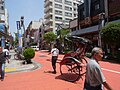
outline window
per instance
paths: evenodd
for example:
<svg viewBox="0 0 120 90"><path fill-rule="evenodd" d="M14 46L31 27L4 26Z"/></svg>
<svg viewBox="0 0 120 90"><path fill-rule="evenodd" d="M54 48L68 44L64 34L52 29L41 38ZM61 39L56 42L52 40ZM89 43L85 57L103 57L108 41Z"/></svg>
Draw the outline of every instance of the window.
<svg viewBox="0 0 120 90"><path fill-rule="evenodd" d="M62 15L62 11L56 10L55 9L55 14L60 15Z"/></svg>
<svg viewBox="0 0 120 90"><path fill-rule="evenodd" d="M66 12L65 11L65 16L67 16L72 17L72 13Z"/></svg>
<svg viewBox="0 0 120 90"><path fill-rule="evenodd" d="M62 9L62 5L58 4L55 4L55 8Z"/></svg>
<svg viewBox="0 0 120 90"><path fill-rule="evenodd" d="M72 8L67 6L65 6L65 10L72 11Z"/></svg>
<svg viewBox="0 0 120 90"><path fill-rule="evenodd" d="M55 20L58 21L62 21L62 17L55 17Z"/></svg>
<svg viewBox="0 0 120 90"><path fill-rule="evenodd" d="M65 0L65 4L70 5L72 6L72 2L68 0Z"/></svg>
<svg viewBox="0 0 120 90"><path fill-rule="evenodd" d="M65 21L68 22L73 19L65 18Z"/></svg>
<svg viewBox="0 0 120 90"><path fill-rule="evenodd" d="M75 7L76 5L76 3L72 3L74 4Z"/></svg>
<svg viewBox="0 0 120 90"><path fill-rule="evenodd" d="M78 10L74 8L75 13L76 11Z"/></svg>
<svg viewBox="0 0 120 90"><path fill-rule="evenodd" d="M98 10L100 8L99 4L96 4L95 6L95 10Z"/></svg>
<svg viewBox="0 0 120 90"><path fill-rule="evenodd" d="M1 6L1 10L4 10L4 6Z"/></svg>
<svg viewBox="0 0 120 90"><path fill-rule="evenodd" d="M75 15L74 13L74 17L77 17L76 13Z"/></svg>
<svg viewBox="0 0 120 90"><path fill-rule="evenodd" d="M62 2L62 0L55 0L55 2L63 3Z"/></svg>

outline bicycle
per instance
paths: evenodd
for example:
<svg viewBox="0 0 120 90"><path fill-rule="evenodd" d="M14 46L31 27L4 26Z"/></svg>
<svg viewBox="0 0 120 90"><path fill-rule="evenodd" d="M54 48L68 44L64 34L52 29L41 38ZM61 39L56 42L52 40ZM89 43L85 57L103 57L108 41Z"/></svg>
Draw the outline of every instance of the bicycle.
<svg viewBox="0 0 120 90"><path fill-rule="evenodd" d="M25 59L23 55L17 50L15 50L16 54L14 54L14 59L17 60L24 60Z"/></svg>
<svg viewBox="0 0 120 90"><path fill-rule="evenodd" d="M83 56L82 53L86 53L87 52L87 48L91 43L91 41L87 39L81 37L73 36L69 38L71 41L76 43L76 42L80 44L82 43L84 45L83 47L83 51L82 49L81 53L74 55L76 56L72 55L73 53L74 52L70 53L69 53L65 55L60 63L60 72L63 77L63 79L68 81L73 82L78 81L81 77L82 79L83 74L84 76L86 72L86 67L87 61L84 56L86 55L84 54Z"/></svg>

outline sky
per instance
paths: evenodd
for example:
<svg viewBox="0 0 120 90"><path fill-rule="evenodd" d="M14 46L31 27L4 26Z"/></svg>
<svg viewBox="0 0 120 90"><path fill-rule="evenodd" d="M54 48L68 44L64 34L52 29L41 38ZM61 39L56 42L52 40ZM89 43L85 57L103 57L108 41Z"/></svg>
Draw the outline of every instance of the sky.
<svg viewBox="0 0 120 90"><path fill-rule="evenodd" d="M33 21L38 21L39 19L44 17L44 0L5 0L5 7L7 8L9 16L9 21L10 31L13 36L14 36L14 32L17 32L17 26L16 21L19 21L22 15L23 17L24 15L24 20L25 28L27 28L30 22Z"/></svg>

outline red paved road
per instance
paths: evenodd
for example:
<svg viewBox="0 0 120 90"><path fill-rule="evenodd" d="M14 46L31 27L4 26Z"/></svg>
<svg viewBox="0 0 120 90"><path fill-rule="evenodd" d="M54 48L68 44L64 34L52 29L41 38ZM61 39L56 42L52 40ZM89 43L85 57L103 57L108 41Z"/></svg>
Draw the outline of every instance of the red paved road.
<svg viewBox="0 0 120 90"><path fill-rule="evenodd" d="M51 71L52 69L51 64L50 60L49 62L50 57L46 52L42 51L43 52L36 52L36 56L35 56L34 60L42 64L42 68L40 68L36 70L29 72L22 72L11 74L7 74L7 77L6 75L4 82L0 81L0 90L82 90L83 86L83 82L84 81L80 80L76 83L73 83L65 81L61 79L60 80L59 64L57 64L57 72L58 70L57 74L46 73L44 72ZM100 63L104 69L107 69L107 71L105 70L103 71L107 79L111 86L112 85L114 88L114 90L119 90L120 88L120 84L119 86L120 80L119 82L120 76L120 65L116 64L114 64L106 62L102 62ZM118 73L113 71L109 71L108 69L118 71ZM60 59L63 56L59 56ZM47 56L48 57L43 57L43 56Z"/></svg>

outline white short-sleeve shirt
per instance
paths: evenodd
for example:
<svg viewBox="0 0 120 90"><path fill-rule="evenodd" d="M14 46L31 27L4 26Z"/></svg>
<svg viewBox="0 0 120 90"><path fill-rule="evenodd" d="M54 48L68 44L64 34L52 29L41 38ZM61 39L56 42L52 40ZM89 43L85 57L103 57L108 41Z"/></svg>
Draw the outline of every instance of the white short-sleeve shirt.
<svg viewBox="0 0 120 90"><path fill-rule="evenodd" d="M59 52L60 51L56 48L54 48L51 50L52 56L58 56Z"/></svg>

